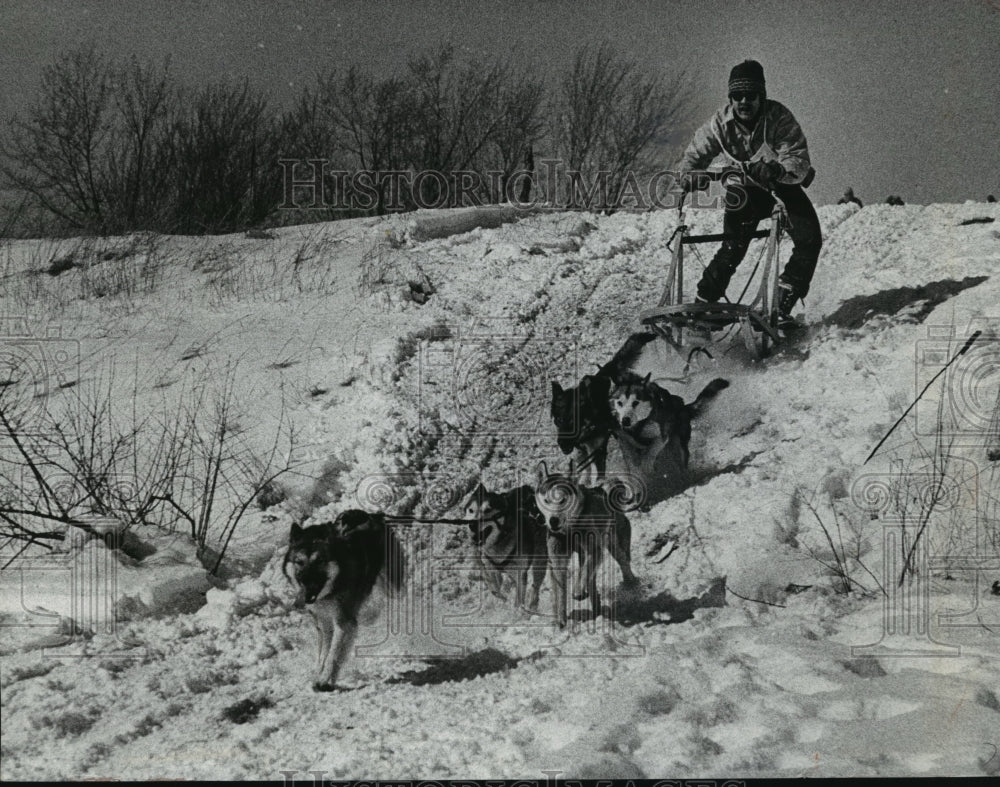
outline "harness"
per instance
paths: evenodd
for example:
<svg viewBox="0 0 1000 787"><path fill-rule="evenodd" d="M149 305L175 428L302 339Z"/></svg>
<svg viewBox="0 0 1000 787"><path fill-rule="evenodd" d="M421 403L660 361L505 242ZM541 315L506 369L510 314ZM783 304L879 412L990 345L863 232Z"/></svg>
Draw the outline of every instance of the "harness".
<svg viewBox="0 0 1000 787"><path fill-rule="evenodd" d="M503 570L512 560L516 556L517 548L517 538L515 538L515 543L513 548L504 557L499 560L494 559L491 555L485 553L482 549L482 545L480 545L480 554L482 558L497 570ZM474 520L482 523L491 522L497 522L501 519L506 519L507 513L496 512L493 516L479 520Z"/></svg>
<svg viewBox="0 0 1000 787"><path fill-rule="evenodd" d="M741 165L755 160L759 157L765 160L777 160L776 154L767 141L767 112L762 108L761 112L762 116L761 121L763 123L762 142L761 146L754 152L746 162L739 159L736 156L726 149L723 138L719 135L718 140L721 150L735 165ZM768 154L773 158L765 158L761 155L762 151L766 154ZM750 132L751 143L756 126ZM740 122L734 119L734 122Z"/></svg>
<svg viewBox="0 0 1000 787"><path fill-rule="evenodd" d="M600 426L596 424L590 419L581 418L579 439L581 442L587 440L595 435L599 434L602 430Z"/></svg>
<svg viewBox="0 0 1000 787"><path fill-rule="evenodd" d="M601 431L601 427L590 418L584 415L585 408L581 405L585 403L589 404L589 400L583 400L580 385L573 390L573 407L578 419L578 428L573 436L578 441L585 441L597 434Z"/></svg>

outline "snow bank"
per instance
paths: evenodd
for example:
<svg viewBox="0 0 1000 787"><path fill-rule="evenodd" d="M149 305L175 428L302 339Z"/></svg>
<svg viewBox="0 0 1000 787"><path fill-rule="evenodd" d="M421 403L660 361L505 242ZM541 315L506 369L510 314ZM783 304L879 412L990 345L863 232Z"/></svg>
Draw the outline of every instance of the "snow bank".
<svg viewBox="0 0 1000 787"><path fill-rule="evenodd" d="M936 383L867 465L868 454L976 325L997 325L997 205L821 207L825 248L802 315L809 331L763 364L748 357L739 335L718 336L709 356L686 357L654 341L635 366L689 401L715 376L731 382L695 423L687 488L631 517L637 589L619 588L617 567L608 566L607 613L592 621L581 604L571 631L553 631L546 616L524 618L482 589L465 526L400 524L413 571L405 598L365 624L336 694L310 691L316 635L279 568L293 505L247 516L229 547L245 572L213 587L186 538L149 539L157 551L135 563L89 541L76 562L112 569L137 618L122 622L117 644L97 633L69 659L35 649L1 656L5 778L281 778L281 772L323 770L327 779L436 778L646 777L998 775L1000 766L989 744L1000 717L996 652L999 465L985 461L984 438L1000 389L993 332ZM531 482L538 460L564 467L547 410L552 379L569 386L612 356L662 290L676 212L608 215L538 214L514 222L475 213L403 218L372 219L279 231L276 241L220 238L204 249L190 239L171 239L178 260L170 285L131 309L83 300L64 307L64 336L78 336L83 357L139 356L138 386L122 386L120 406L160 407L192 364L218 370L234 359L246 437L265 447L278 414L290 412L314 478L289 483L317 521L350 507L382 508L400 516L457 516L452 502L480 481L497 489ZM50 622L67 608L72 571L63 560L58 570L2 572L3 623ZM916 520L926 523L927 563L898 593L897 534ZM418 270L435 286L421 304L399 294ZM307 242L312 255L292 283L276 273ZM955 490L922 515L928 476ZM719 211L689 212L693 232L719 231ZM365 277L365 253L380 243L382 277ZM741 291L761 246L754 243L730 290ZM621 473L623 459L613 443L609 467ZM552 605L547 582L540 610Z"/></svg>

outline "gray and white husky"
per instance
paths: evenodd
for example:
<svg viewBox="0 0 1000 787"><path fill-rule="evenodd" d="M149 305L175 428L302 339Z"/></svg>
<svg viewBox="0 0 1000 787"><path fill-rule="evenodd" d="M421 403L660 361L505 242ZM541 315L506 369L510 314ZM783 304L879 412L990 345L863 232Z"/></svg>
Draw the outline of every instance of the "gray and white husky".
<svg viewBox="0 0 1000 787"><path fill-rule="evenodd" d="M730 384L723 378L715 378L701 391L693 402L686 404L682 398L652 382L649 374L644 378L631 375L614 386L609 395L609 405L616 423L616 436L629 469L638 474L647 488L653 486L657 462L663 458L670 459L682 473L688 466L692 422L718 393Z"/></svg>
<svg viewBox="0 0 1000 787"><path fill-rule="evenodd" d="M464 513L469 525L484 581L494 595L506 600L503 584L505 575L511 577L514 583L516 608L532 612L537 612L540 590L547 568L546 536L541 515L536 505L534 490L526 485L501 493L490 492L480 483L469 495L464 506Z"/></svg>
<svg viewBox="0 0 1000 787"><path fill-rule="evenodd" d="M589 597L594 618L601 614L601 599L597 584L597 572L606 549L619 565L625 582L631 584L638 581L631 568L631 525L624 512L615 506L608 492L603 488L584 487L569 475L549 473L543 460L537 467L536 503L544 519L547 535L548 560L552 579L553 613L559 627L564 627L568 617L567 588L570 558L575 553L579 558L579 568L574 585L573 599L581 600Z"/></svg>

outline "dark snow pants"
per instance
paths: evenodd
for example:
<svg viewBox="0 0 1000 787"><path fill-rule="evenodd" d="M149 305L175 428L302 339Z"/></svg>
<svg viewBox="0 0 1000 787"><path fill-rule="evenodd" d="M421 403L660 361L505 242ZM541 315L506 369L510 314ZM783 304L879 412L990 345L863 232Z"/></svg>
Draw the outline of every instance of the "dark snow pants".
<svg viewBox="0 0 1000 787"><path fill-rule="evenodd" d="M723 229L724 234L736 236L724 242L706 269L697 288L698 296L712 303L722 298L733 274L745 256L753 233L761 220L770 216L775 200L769 191L745 184L727 189ZM821 230L815 209L800 185L776 183L773 191L785 205L788 221L786 229L793 242L793 251L780 277L781 281L790 285L798 298L803 298L808 292L822 245Z"/></svg>

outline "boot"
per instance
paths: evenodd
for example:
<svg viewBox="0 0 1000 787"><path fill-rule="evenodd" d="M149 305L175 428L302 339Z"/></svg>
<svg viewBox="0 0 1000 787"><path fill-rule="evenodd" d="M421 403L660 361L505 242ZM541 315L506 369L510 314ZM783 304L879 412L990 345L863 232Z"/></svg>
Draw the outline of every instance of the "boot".
<svg viewBox="0 0 1000 787"><path fill-rule="evenodd" d="M778 327L781 328L793 327L797 324L791 314L791 312L799 298L791 286L783 282L779 282L778 289L777 307L778 317Z"/></svg>

